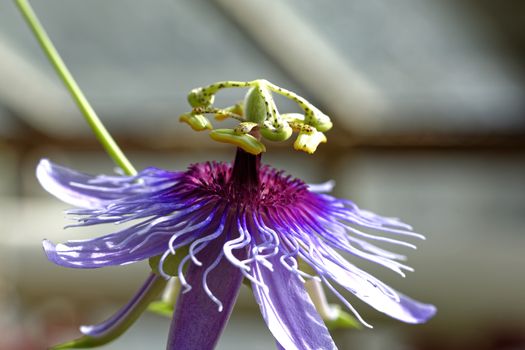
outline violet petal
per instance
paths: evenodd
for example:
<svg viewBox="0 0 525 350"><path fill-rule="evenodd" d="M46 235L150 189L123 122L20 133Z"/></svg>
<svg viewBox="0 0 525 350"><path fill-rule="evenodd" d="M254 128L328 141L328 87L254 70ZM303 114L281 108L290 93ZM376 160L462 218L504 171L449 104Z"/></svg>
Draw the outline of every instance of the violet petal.
<svg viewBox="0 0 525 350"><path fill-rule="evenodd" d="M418 302L394 290L372 276L351 264L346 261L341 257L335 261L332 260L337 257L333 251L333 255L329 257L317 257L317 266L322 266L323 270L323 275L329 277L351 292L360 299L377 310L406 323L421 323L425 322L435 314L436 310L435 306Z"/></svg>
<svg viewBox="0 0 525 350"><path fill-rule="evenodd" d="M210 350L214 348L228 321L240 288L242 280L242 275L238 268L231 264L223 255L222 251L223 239L217 239L212 242L196 255L202 266L198 266L192 263L188 266L185 278L187 283L193 288L186 293L181 293L178 297L169 336L167 350L179 349L192 350ZM206 281L209 289L222 304L222 311L218 311L218 305L214 303L203 287L203 281ZM219 257L220 261L208 274L204 280L206 270L216 262Z"/></svg>
<svg viewBox="0 0 525 350"><path fill-rule="evenodd" d="M87 174L61 166L54 164L46 159L42 159L37 167L36 174L37 178L43 187L50 193L59 199L71 205L82 208L94 209L103 207L112 202L124 197L152 191L165 187L177 181L181 173L168 171L154 168L147 168L135 176L107 176L103 175L95 176Z"/></svg>
<svg viewBox="0 0 525 350"><path fill-rule="evenodd" d="M255 277L265 288L258 284L252 283L254 295L269 329L282 348L288 350L298 350L337 349L325 325L309 297L302 282L296 276L281 265L277 256L267 259L272 263L274 272L256 262L251 265L253 269Z"/></svg>
<svg viewBox="0 0 525 350"><path fill-rule="evenodd" d="M133 250L134 246L131 244L120 247L119 243L125 239L124 235L120 233L112 234L89 240L77 241L72 241L55 245L51 242L47 240L43 240L43 247L48 259L52 262L63 267L78 268L99 268L108 266L123 265L143 260L160 254L165 251L167 239L162 237L155 237L148 239L148 243L144 248ZM147 239L147 236L141 239L143 240Z"/></svg>

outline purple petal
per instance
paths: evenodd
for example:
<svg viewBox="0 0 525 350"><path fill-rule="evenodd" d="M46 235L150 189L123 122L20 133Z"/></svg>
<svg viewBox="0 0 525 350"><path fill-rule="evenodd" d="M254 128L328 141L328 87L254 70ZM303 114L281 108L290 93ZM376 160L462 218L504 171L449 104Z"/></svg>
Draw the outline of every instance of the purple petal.
<svg viewBox="0 0 525 350"><path fill-rule="evenodd" d="M37 178L44 189L59 199L74 206L86 208L97 208L104 205L106 201L99 197L94 195L93 191L86 190L81 188L76 187L71 183L87 184L93 177L67 168L56 165L46 159L42 159L37 167L36 174Z"/></svg>
<svg viewBox="0 0 525 350"><path fill-rule="evenodd" d="M153 217L145 221L111 234L92 239L71 241L55 245L46 239L43 243L45 252L49 260L60 266L75 268L98 268L102 267L128 264L162 254L169 249L175 250L190 243L198 237L208 235L219 227L220 221L213 211L204 211L190 215L176 216L172 219L158 218Z"/></svg>
<svg viewBox="0 0 525 350"><path fill-rule="evenodd" d="M146 259L163 253L167 247L167 240L160 237L149 239L149 244L143 249L134 250L132 245L122 248L118 247L118 242L122 241L126 238L122 233L118 233L80 242L68 242L56 245L47 240L43 240L43 247L48 259L52 262L63 267L78 268L97 268L109 266L122 265Z"/></svg>
<svg viewBox="0 0 525 350"><path fill-rule="evenodd" d="M429 318L433 317L436 312L435 306L418 302L399 293L367 273L359 269L346 261L333 250L331 256L316 256L316 263L314 265L323 269L322 274L329 277L351 292L360 299L377 310L401 321L414 324L426 322Z"/></svg>
<svg viewBox="0 0 525 350"><path fill-rule="evenodd" d="M298 349L302 350L337 349L323 321L317 312L306 291L302 282L293 274L281 265L277 256L269 259L273 266L273 272L256 262L252 264L255 277L262 285L252 283L254 295L269 329L282 348L287 350Z"/></svg>
<svg viewBox="0 0 525 350"><path fill-rule="evenodd" d="M43 187L50 193L59 199L67 203L77 207L95 209L103 207L116 200L124 197L159 189L177 181L181 173L167 171L154 168L145 169L136 176L95 176L83 173L54 164L46 159L42 159L37 167L36 174L37 178Z"/></svg>
<svg viewBox="0 0 525 350"><path fill-rule="evenodd" d="M423 323L430 319L436 314L437 310L435 306L431 304L425 304L410 298L398 292L399 299L399 303L404 310L406 314L410 314L414 322L412 323Z"/></svg>
<svg viewBox="0 0 525 350"><path fill-rule="evenodd" d="M223 255L222 251L223 239L213 241L197 255L197 259L201 261L202 267L191 263L185 274L186 282L193 287L189 292L180 294L177 301L169 336L167 350L174 350L203 350L214 349L231 313L242 282L242 275L238 268L232 265ZM213 297L222 305L222 311L218 311L218 304L212 300L209 293L213 293ZM202 282L206 282L207 290Z"/></svg>

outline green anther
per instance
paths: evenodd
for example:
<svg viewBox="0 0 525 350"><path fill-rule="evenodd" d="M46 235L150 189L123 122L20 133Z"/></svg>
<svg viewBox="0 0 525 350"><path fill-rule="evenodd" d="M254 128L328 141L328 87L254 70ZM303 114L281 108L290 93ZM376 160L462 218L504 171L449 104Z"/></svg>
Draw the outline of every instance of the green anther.
<svg viewBox="0 0 525 350"><path fill-rule="evenodd" d="M243 149L244 150L249 153L256 155L266 151L264 144L263 144L253 136L249 134L244 134L238 135L234 130L230 129L216 129L211 131L209 135L214 140L220 142L232 144Z"/></svg>
<svg viewBox="0 0 525 350"><path fill-rule="evenodd" d="M316 132L317 131L315 127L302 123L303 122L290 121L289 124L293 131L295 132L302 133L310 135Z"/></svg>
<svg viewBox="0 0 525 350"><path fill-rule="evenodd" d="M238 104L236 105L221 109L222 108L208 107L194 107L191 112L186 114L194 115L201 114L201 115L206 114L215 114L215 119L221 121L230 118L235 119L242 122L246 120L244 118L242 115L242 107Z"/></svg>
<svg viewBox="0 0 525 350"><path fill-rule="evenodd" d="M266 139L273 141L284 141L288 139L293 134L293 130L287 122L283 120L278 128L274 127L271 121L265 121L260 129L261 135Z"/></svg>
<svg viewBox="0 0 525 350"><path fill-rule="evenodd" d="M255 127L258 127L258 124L253 122L241 122L234 130L235 134L241 135L250 133Z"/></svg>
<svg viewBox="0 0 525 350"><path fill-rule="evenodd" d="M304 132L300 132L294 144L294 149L306 152L310 154L314 153L320 143L325 143L327 140L325 135L321 132L316 131L310 134Z"/></svg>
<svg viewBox="0 0 525 350"><path fill-rule="evenodd" d="M193 130L198 131L202 131L208 129L210 130L214 128L213 127L210 121L204 116L200 114L184 114L179 117L179 121L182 122L187 123Z"/></svg>
<svg viewBox="0 0 525 350"><path fill-rule="evenodd" d="M232 106L222 109L218 109L214 112L215 114L215 119L219 121L221 121L225 120L230 117L234 119L240 120L244 120L243 113L244 115L243 108L243 104L239 103Z"/></svg>

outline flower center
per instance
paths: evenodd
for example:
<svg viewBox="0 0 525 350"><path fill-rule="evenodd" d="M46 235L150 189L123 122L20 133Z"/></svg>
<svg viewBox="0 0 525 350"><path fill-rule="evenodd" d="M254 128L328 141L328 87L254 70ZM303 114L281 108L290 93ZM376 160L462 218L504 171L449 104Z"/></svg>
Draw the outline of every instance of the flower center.
<svg viewBox="0 0 525 350"><path fill-rule="evenodd" d="M296 203L309 194L306 184L300 180L283 174L283 172L264 165L260 166L260 155L255 156L238 148L233 166L228 163L208 162L191 165L181 180L176 191L185 191L207 197L211 200L216 199L225 200L233 204L244 207L273 207L286 206Z"/></svg>

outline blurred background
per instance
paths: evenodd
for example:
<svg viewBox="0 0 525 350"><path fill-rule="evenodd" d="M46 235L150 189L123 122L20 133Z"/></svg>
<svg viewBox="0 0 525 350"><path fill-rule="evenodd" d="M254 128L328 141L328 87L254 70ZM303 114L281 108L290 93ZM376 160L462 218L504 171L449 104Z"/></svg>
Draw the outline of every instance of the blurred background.
<svg viewBox="0 0 525 350"><path fill-rule="evenodd" d="M426 325L403 325L351 299L375 330L334 332L340 349L509 349L525 349L525 5L524 1L456 0L335 0L323 3L312 0L148 0L46 0L32 3L77 81L117 141L138 169L149 165L183 170L189 163L206 160L232 160L234 149L222 146L178 123L178 115L187 111L186 94L191 88L222 80L250 80L261 77L302 94L332 117L335 127L314 157L292 151L291 144L271 146L262 160L313 183L336 179L335 195L348 198L380 214L400 217L428 237L416 251L395 250L407 254L416 271L403 279L384 269L352 260L407 295L437 305L439 314ZM67 270L47 262L40 242L44 237L56 242L94 236L107 229L63 230L67 206L43 192L33 174L40 157L90 173L112 173L114 166L96 141L11 1L0 2L0 305L0 349L39 349L78 336L78 326L103 320L127 300L144 280L149 268L144 264L89 271ZM270 349L275 346L249 291L243 290L219 349ZM148 313L120 340L102 349L163 349L170 321ZM229 105L243 98L239 89L218 93L217 105ZM294 105L284 104L280 111L293 111Z"/></svg>

